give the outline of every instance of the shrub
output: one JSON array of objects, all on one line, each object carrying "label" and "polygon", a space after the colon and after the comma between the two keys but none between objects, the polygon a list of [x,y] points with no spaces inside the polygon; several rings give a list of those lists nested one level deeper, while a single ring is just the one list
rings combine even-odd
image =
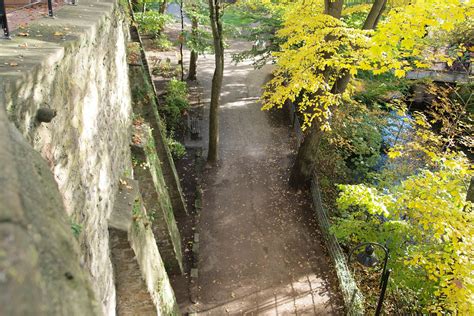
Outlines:
[{"label": "shrub", "polygon": [[170,20],[169,16],[165,14],[161,14],[157,11],[146,11],[146,12],[139,14],[138,20],[140,32],[151,36],[155,38],[159,36],[165,25]]},{"label": "shrub", "polygon": [[333,157],[329,163],[333,164],[333,167],[329,167],[326,162],[325,170],[333,170],[339,174],[330,175],[330,177],[345,178],[350,181],[357,178],[362,179],[366,177],[368,172],[373,171],[377,166],[381,158],[382,140],[382,131],[383,127],[386,123],[384,118],[385,112],[376,107],[370,108],[358,103],[353,103],[347,106],[343,106],[335,111],[332,122],[333,126],[332,130],[326,134],[322,141],[321,145],[323,149],[319,152],[324,153],[323,161],[328,156],[328,152],[332,152],[329,156]]},{"label": "shrub", "polygon": [[163,34],[159,34],[153,41],[153,46],[157,49],[163,51],[167,51],[173,48],[173,43]]},{"label": "shrub", "polygon": [[170,135],[167,139],[168,146],[170,150],[173,157],[173,159],[178,160],[182,158],[186,155],[186,150],[184,145],[172,137],[174,135]]},{"label": "shrub", "polygon": [[180,75],[180,71],[178,67],[172,67],[171,62],[168,58],[164,60],[160,60],[156,62],[155,62],[152,68],[152,74],[155,76],[161,76],[164,78],[172,78]]},{"label": "shrub", "polygon": [[396,78],[393,74],[389,73],[381,75],[373,75],[367,72],[362,71],[357,75],[358,81],[359,89],[356,89],[354,99],[367,105],[391,103],[395,98],[402,98],[409,93],[411,82],[404,78]]},{"label": "shrub", "polygon": [[187,87],[185,82],[182,82],[176,79],[172,79],[167,83],[165,102],[164,114],[165,114],[167,126],[169,131],[174,131],[182,125],[182,115],[186,110],[189,106],[187,98]]},{"label": "shrub", "polygon": [[389,268],[393,268],[390,286],[406,294],[411,292],[420,305],[417,314],[473,315],[474,310],[472,299],[474,292],[474,281],[472,274],[474,267],[474,236],[472,203],[466,201],[467,184],[473,175],[469,161],[461,154],[450,154],[434,158],[435,167],[424,169],[393,186],[381,190],[366,184],[340,186],[342,192],[337,201],[339,207],[343,215],[334,219],[334,226],[330,229],[340,241],[351,246],[360,242],[377,241],[386,245],[390,250]]},{"label": "shrub", "polygon": [[167,100],[170,99],[183,98],[185,99],[187,95],[187,86],[185,82],[177,80],[178,79],[173,79],[168,82],[166,90],[167,96],[166,95]]}]

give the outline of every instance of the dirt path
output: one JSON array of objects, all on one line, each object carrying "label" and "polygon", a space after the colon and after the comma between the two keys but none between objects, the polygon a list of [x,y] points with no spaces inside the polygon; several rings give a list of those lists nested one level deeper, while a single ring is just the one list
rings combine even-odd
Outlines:
[{"label": "dirt path", "polygon": [[[233,49],[240,49],[247,44],[235,41],[226,54],[226,66],[221,106],[220,166],[205,172],[203,206],[198,230],[200,234],[199,273],[199,303],[194,308],[201,315],[342,315],[333,274],[313,221],[309,200],[305,193],[289,192],[286,184],[294,140],[290,137],[288,125],[282,112],[272,114],[261,110],[257,102],[261,86],[270,72],[268,68],[256,71],[248,64],[231,65],[229,55]],[[199,61],[200,81],[205,91],[204,100],[208,101],[213,70],[213,59],[208,56]],[[207,130],[203,135],[207,138]]]}]

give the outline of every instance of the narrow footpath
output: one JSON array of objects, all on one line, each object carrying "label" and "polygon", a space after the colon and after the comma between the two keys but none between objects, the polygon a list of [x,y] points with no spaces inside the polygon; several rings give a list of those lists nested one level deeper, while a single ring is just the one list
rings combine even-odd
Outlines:
[{"label": "narrow footpath", "polygon": [[[225,74],[220,111],[220,162],[218,167],[206,170],[204,177],[203,206],[198,230],[200,237],[198,292],[199,303],[192,308],[200,315],[343,315],[337,288],[337,282],[314,221],[308,196],[303,192],[292,192],[286,184],[295,147],[284,111],[272,113],[261,111],[258,101],[262,85],[270,74],[270,65],[256,71],[249,63],[232,64],[230,54],[248,47],[248,43],[234,41],[226,53]],[[204,91],[204,103],[209,101],[214,62],[212,56],[208,55],[199,59],[199,79]],[[207,139],[207,131],[204,127],[203,136]]]}]

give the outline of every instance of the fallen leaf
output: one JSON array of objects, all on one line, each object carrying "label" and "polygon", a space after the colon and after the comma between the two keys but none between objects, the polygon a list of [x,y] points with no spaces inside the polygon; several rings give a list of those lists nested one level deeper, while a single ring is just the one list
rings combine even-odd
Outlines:
[{"label": "fallen leaf", "polygon": [[60,32],[56,32],[52,35],[57,36],[64,36],[64,33]]},{"label": "fallen leaf", "polygon": [[20,32],[16,35],[24,37],[28,37],[29,35],[29,33],[24,32]]}]

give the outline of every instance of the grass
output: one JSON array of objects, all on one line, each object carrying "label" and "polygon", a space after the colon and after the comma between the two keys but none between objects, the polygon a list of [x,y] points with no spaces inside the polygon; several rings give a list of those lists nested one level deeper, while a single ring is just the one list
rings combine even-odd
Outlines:
[{"label": "grass", "polygon": [[240,27],[248,26],[250,24],[254,22],[254,21],[251,17],[247,16],[240,11],[237,10],[232,8],[228,8],[224,13],[223,18],[223,22],[229,26]]}]

